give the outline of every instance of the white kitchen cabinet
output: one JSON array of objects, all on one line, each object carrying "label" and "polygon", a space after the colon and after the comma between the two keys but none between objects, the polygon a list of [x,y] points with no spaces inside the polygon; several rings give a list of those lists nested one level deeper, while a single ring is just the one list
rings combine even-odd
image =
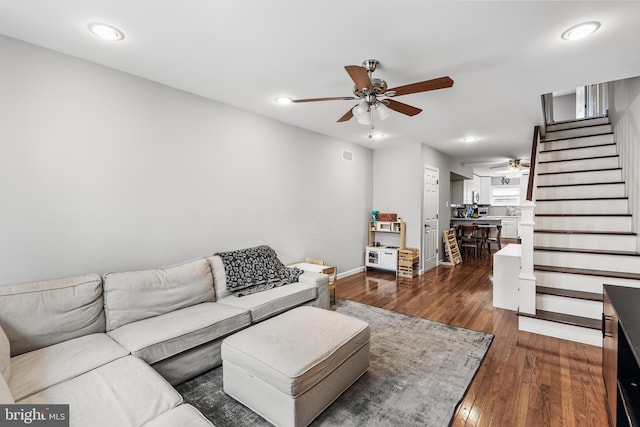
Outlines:
[{"label": "white kitchen cabinet", "polygon": [[491,177],[487,177],[483,176],[484,177],[480,177],[480,184],[479,193],[480,199],[479,204],[491,204]]},{"label": "white kitchen cabinet", "polygon": [[519,217],[502,217],[502,226],[501,237],[506,238],[515,238],[519,237],[519,231],[518,227]]}]

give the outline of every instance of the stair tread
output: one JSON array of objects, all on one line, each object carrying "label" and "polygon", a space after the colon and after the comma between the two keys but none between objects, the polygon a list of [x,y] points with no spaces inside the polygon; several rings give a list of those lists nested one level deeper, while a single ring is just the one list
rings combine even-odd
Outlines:
[{"label": "stair tread", "polygon": [[534,233],[560,234],[579,234],[581,235],[585,234],[604,235],[627,236],[637,236],[637,233],[633,232],[613,231],[603,231],[581,230],[562,230],[540,229],[534,229]]},{"label": "stair tread", "polygon": [[602,301],[603,299],[602,294],[595,293],[575,290],[571,290],[551,287],[543,286],[537,286],[535,291],[539,294],[559,296],[563,297],[593,301]]},{"label": "stair tread", "polygon": [[544,217],[631,217],[632,215],[628,213],[623,214],[619,213],[572,213],[568,214],[564,213],[536,213],[535,216]]},{"label": "stair tread", "polygon": [[606,126],[612,124],[610,123],[595,123],[590,125],[584,126],[579,126],[571,128],[565,129],[552,130],[548,130],[547,133],[558,132],[567,130],[580,129],[585,129],[602,126]]},{"label": "stair tread", "polygon": [[[585,138],[589,137],[614,134],[612,133],[614,132],[602,132],[604,133],[599,133],[587,135],[575,136],[571,137],[567,137],[552,139],[544,139],[540,141],[544,143],[547,142],[551,142],[569,139]],[[559,132],[557,131],[550,131],[553,132]]]},{"label": "stair tread", "polygon": [[557,273],[574,274],[621,279],[625,279],[640,280],[640,274],[636,273],[621,272],[601,270],[596,270],[576,268],[566,267],[561,267],[541,265],[534,265],[534,271],[557,272]]},{"label": "stair tread", "polygon": [[569,198],[565,197],[554,199],[536,199],[536,202],[564,202],[568,200],[574,202],[577,200],[626,200],[630,199],[626,196],[616,196],[612,197],[583,197]]},{"label": "stair tread", "polygon": [[586,186],[607,185],[618,185],[623,184],[624,186],[625,182],[623,181],[615,181],[611,182],[606,182],[584,183],[563,184],[545,185],[538,185],[535,187],[540,188],[563,187],[565,187]]},{"label": "stair tread", "polygon": [[[541,149],[540,154],[543,153],[551,153],[561,151],[575,150],[582,149],[602,147],[609,146],[614,146],[616,145],[615,141],[614,143],[606,143],[590,145],[573,147],[561,148],[542,150]],[[546,141],[548,142],[553,142],[560,141],[562,140],[554,140],[550,141]]]},{"label": "stair tread", "polygon": [[538,164],[550,164],[552,163],[571,162],[577,161],[592,160],[604,159],[618,157],[620,156],[616,154],[616,155],[597,156],[589,157],[573,158],[569,159],[551,160],[543,161],[539,161]]},{"label": "stair tread", "polygon": [[542,173],[538,173],[538,176],[545,175],[571,174],[574,173],[596,172],[597,172],[621,170],[623,168],[617,167],[616,168],[612,168],[592,169],[579,170],[571,171],[549,172]]},{"label": "stair tread", "polygon": [[[571,123],[579,123],[604,119],[608,119],[608,115],[603,115],[601,116],[591,117],[585,118],[581,118],[571,119],[559,121],[555,121],[547,126],[561,125]],[[571,129],[584,127],[586,126],[577,126],[573,128],[568,128]],[[610,124],[609,120],[607,123],[600,123],[603,124]]]},{"label": "stair tread", "polygon": [[536,310],[536,315],[518,312],[517,314],[521,316],[544,320],[576,326],[584,327],[590,329],[601,330],[601,319],[595,319],[561,313],[552,312],[541,310]]},{"label": "stair tread", "polygon": [[609,255],[632,256],[639,256],[640,258],[640,253],[633,251],[627,251],[605,250],[583,249],[570,248],[556,247],[534,246],[534,250],[558,252],[584,253],[591,254]]}]

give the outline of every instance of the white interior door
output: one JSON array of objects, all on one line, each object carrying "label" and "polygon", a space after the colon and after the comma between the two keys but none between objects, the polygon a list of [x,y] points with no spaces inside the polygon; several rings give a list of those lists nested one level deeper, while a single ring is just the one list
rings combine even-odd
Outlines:
[{"label": "white interior door", "polygon": [[438,211],[439,187],[439,169],[425,166],[424,173],[424,219],[423,250],[423,270],[426,271],[436,267],[438,263],[438,244],[439,240]]}]

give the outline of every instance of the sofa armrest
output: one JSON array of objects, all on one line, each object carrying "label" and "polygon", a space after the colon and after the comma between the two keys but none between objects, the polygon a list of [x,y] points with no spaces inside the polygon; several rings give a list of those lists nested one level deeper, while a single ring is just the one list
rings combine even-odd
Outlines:
[{"label": "sofa armrest", "polygon": [[329,281],[329,276],[326,274],[306,271],[299,277],[298,281],[301,283],[315,285],[317,288],[317,300],[311,305],[321,308],[328,309],[330,306]]},{"label": "sofa armrest", "polygon": [[4,380],[8,381],[10,376],[10,367],[11,363],[10,358],[10,342],[1,326],[0,327],[0,373],[4,378]]}]

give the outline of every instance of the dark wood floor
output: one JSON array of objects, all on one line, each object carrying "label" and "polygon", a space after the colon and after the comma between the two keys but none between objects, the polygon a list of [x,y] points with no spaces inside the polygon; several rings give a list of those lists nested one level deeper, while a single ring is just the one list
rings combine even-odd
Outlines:
[{"label": "dark wood floor", "polygon": [[486,252],[481,259],[465,261],[457,267],[439,267],[413,279],[398,279],[392,274],[370,271],[350,276],[337,281],[336,286],[338,297],[461,327],[494,334],[495,338],[483,363],[455,415],[451,426],[608,426],[601,369],[601,348],[518,331],[517,318],[514,311],[492,308],[492,269],[491,258]]}]

